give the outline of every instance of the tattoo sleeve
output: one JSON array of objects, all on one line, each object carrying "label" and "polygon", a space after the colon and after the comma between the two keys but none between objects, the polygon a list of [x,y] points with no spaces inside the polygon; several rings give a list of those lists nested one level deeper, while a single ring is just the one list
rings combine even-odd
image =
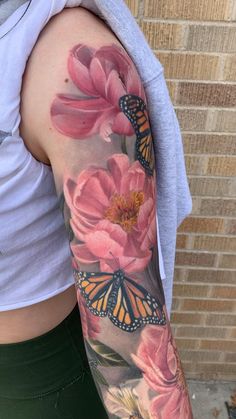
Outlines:
[{"label": "tattoo sleeve", "polygon": [[58,142],[64,143],[64,167],[59,188],[60,199],[71,248],[73,269],[87,355],[95,383],[110,418],[175,419],[192,419],[192,413],[185,378],[165,307],[165,300],[159,271],[156,220],[156,176],[151,129],[145,92],[135,66],[123,48],[117,44],[110,44],[97,49],[80,43],[72,48],[68,57],[68,79],[72,87],[69,92],[58,92],[51,105],[51,119],[54,129],[59,133]]}]

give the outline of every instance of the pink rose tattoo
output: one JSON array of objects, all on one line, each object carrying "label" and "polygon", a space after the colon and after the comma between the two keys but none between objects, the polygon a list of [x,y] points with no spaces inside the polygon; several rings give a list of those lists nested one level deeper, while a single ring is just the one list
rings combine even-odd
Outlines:
[{"label": "pink rose tattoo", "polygon": [[130,122],[121,110],[119,105],[119,101],[122,96],[129,94],[137,95],[145,102],[145,95],[140,78],[132,61],[122,48],[114,44],[95,49],[82,44],[77,44],[70,52],[68,60],[68,71],[72,81],[77,88],[87,96],[59,94],[53,102],[51,109],[51,115],[53,123],[56,129],[63,134],[76,139],[85,139],[95,134],[99,134],[105,141],[110,141],[110,135],[113,133],[130,136],[134,134],[134,128]]},{"label": "pink rose tattoo", "polygon": [[150,388],[159,394],[152,399],[151,408],[152,419],[164,419],[168,418],[175,419],[193,419],[191,407],[189,399],[187,387],[179,356],[177,350],[169,325],[162,327],[147,325],[141,333],[141,342],[138,348],[137,354],[131,355],[135,363],[143,372],[143,376]]},{"label": "pink rose tattoo", "polygon": [[143,271],[152,257],[152,249],[156,244],[155,194],[155,186],[153,178],[147,177],[144,170],[137,161],[131,163],[127,155],[115,154],[107,160],[107,169],[96,167],[91,167],[81,172],[75,181],[69,177],[65,178],[64,192],[66,201],[70,209],[71,216],[70,223],[75,236],[81,243],[77,244],[71,244],[72,251],[79,262],[84,263],[100,262],[100,269],[108,273],[114,265],[114,255],[119,264],[116,268],[123,268],[127,272],[136,272]]}]

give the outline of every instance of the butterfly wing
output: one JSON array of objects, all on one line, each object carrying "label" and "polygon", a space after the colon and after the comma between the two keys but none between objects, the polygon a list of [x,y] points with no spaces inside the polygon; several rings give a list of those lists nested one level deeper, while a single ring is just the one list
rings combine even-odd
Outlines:
[{"label": "butterfly wing", "polygon": [[144,137],[140,138],[137,139],[136,146],[136,156],[139,161],[144,168],[146,172],[149,176],[153,176],[154,164],[154,156],[152,146],[152,137],[150,132],[149,134]]},{"label": "butterfly wing", "polygon": [[78,271],[74,271],[75,278],[76,282],[76,286],[80,289],[82,294],[85,299],[87,306],[93,314],[99,316],[103,317],[108,314],[109,306],[109,297],[113,287],[113,273],[105,273],[101,272],[97,273],[93,273]]},{"label": "butterfly wing", "polygon": [[137,139],[136,144],[136,157],[145,170],[148,175],[153,175],[154,165],[154,157],[151,131],[147,111],[145,102],[138,96],[134,95],[125,95],[120,98],[119,104],[122,111],[130,121],[135,131]]},{"label": "butterfly wing", "polygon": [[166,319],[164,311],[159,301],[152,296],[146,289],[131,279],[125,276],[124,279],[120,284],[117,294],[116,303],[108,315],[111,321],[120,328],[128,332],[133,332],[139,327],[144,324],[151,324],[166,325]]}]

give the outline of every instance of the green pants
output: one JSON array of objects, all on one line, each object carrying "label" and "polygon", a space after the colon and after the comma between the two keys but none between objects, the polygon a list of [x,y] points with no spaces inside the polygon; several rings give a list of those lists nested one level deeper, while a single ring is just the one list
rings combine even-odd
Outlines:
[{"label": "green pants", "polygon": [[0,419],[107,419],[108,417],[97,390],[92,377],[86,355],[82,333],[79,310],[77,303],[73,310],[58,326],[46,333],[35,338],[21,342],[6,344],[0,344]]}]

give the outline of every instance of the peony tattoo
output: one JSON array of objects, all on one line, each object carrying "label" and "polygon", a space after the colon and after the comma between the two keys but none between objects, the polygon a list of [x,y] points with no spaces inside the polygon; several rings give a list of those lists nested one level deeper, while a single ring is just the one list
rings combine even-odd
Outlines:
[{"label": "peony tattoo", "polygon": [[131,163],[127,155],[123,154],[117,154],[110,157],[107,161],[107,169],[96,167],[91,167],[81,172],[77,179],[71,179],[67,174],[65,178],[64,189],[65,198],[71,214],[70,224],[78,243],[71,245],[74,255],[80,263],[99,263],[101,271],[109,271],[114,264],[114,256],[117,262],[116,268],[125,269],[127,273],[143,271],[151,260],[153,247],[156,246],[155,192],[154,179],[146,176],[144,170],[137,161]]},{"label": "peony tattoo", "polygon": [[121,110],[119,105],[119,101],[121,97],[127,94],[133,94],[138,96],[144,100],[145,96],[143,88],[135,66],[127,54],[125,54],[122,48],[114,44],[109,46],[102,47],[96,50],[81,43],[73,48],[70,52],[68,60],[68,71],[72,81],[77,88],[83,93],[87,95],[86,98],[76,95],[67,95],[59,94],[52,104],[51,111],[51,115],[54,126],[61,133],[73,138],[83,140],[88,138],[95,134],[99,134],[105,141],[110,141],[110,134],[115,133],[129,136],[134,134],[133,126]]},{"label": "peony tattoo", "polygon": [[70,50],[68,61],[68,73],[72,84],[73,94],[65,92],[56,96],[51,107],[51,118],[54,128],[61,134],[58,140],[64,143],[65,167],[61,189],[61,199],[66,226],[69,234],[73,270],[83,332],[90,368],[108,413],[118,418],[161,419],[193,419],[192,412],[184,375],[166,311],[164,293],[157,261],[158,255],[156,208],[156,172],[152,136],[145,93],[140,77],[131,59],[121,46],[113,44],[96,49],[84,44],[79,44]]}]

